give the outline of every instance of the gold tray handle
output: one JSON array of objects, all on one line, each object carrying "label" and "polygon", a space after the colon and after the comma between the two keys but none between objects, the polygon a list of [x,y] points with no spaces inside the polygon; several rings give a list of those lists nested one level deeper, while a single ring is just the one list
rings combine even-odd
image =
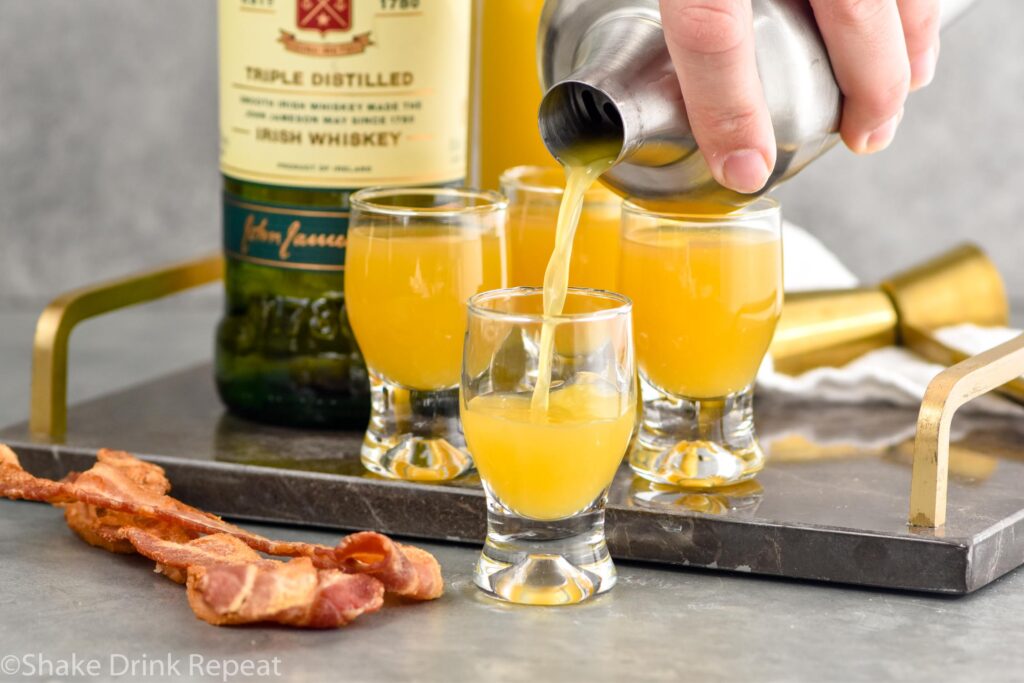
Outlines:
[{"label": "gold tray handle", "polygon": [[46,307],[38,320],[34,340],[29,428],[33,435],[55,440],[63,438],[66,431],[67,365],[68,343],[72,331],[80,322],[115,310],[150,301],[221,279],[224,271],[223,254],[218,253],[81,288],[61,294]]},{"label": "gold tray handle", "polygon": [[969,358],[939,373],[930,383],[926,390],[919,415],[915,441],[910,503],[909,525],[921,527],[942,527],[946,518],[950,427],[955,412],[969,401],[1020,377],[1024,372],[1024,334],[984,352]]}]

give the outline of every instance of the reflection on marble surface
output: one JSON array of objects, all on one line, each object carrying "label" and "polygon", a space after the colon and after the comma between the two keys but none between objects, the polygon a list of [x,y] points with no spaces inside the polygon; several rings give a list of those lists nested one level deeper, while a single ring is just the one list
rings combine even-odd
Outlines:
[{"label": "reflection on marble surface", "polygon": [[764,400],[756,406],[760,440],[773,462],[785,462],[875,455],[892,446],[914,438],[917,411],[904,407],[869,407],[870,422],[865,424],[865,405],[857,404],[802,403]]},{"label": "reflection on marble surface", "polygon": [[[906,525],[910,479],[909,445],[916,419],[916,411],[875,405],[810,405],[761,401],[757,410],[758,428],[768,451],[768,464],[756,481],[761,490],[730,491],[695,497],[668,490],[644,490],[626,465],[620,469],[608,495],[608,543],[614,557],[837,581],[948,592],[970,592],[1024,562],[1024,424],[1009,418],[969,415],[956,418],[949,496],[949,522],[941,531],[911,530]],[[188,501],[228,516],[343,528],[370,528],[410,536],[479,542],[484,532],[484,498],[474,477],[441,486],[382,480],[365,473],[359,463],[360,433],[295,431],[252,424],[224,414],[213,390],[208,367],[202,366],[72,407],[66,445],[33,444],[23,423],[2,431],[0,438],[15,444],[29,468],[52,477],[88,465],[97,446],[121,448],[158,460],[167,467],[177,493]]]},{"label": "reflection on marble surface", "polygon": [[[296,431],[287,428],[254,423],[224,412],[217,421],[213,450],[213,459],[219,462],[356,477],[380,481],[392,480],[369,471],[363,466],[358,455],[361,436],[355,432],[305,431],[301,439],[296,439]],[[474,469],[455,479],[436,483],[438,485],[475,488],[480,488],[480,479]],[[358,457],[352,457],[353,451]]]},{"label": "reflection on marble surface", "polygon": [[[908,467],[912,467],[917,410],[901,407],[881,407],[873,411],[869,429],[864,420],[865,407],[856,405],[826,405],[813,406],[781,403],[773,406],[762,441],[775,465],[823,460],[839,460],[851,458],[881,458]],[[1020,459],[1024,454],[1024,426],[1006,417],[975,414],[966,419],[955,419],[951,431],[949,475],[964,483],[979,483],[993,476],[1001,458]]]},{"label": "reflection on marble surface", "polygon": [[721,515],[729,513],[745,513],[749,516],[753,516],[763,496],[763,487],[755,480],[749,480],[732,486],[695,491],[691,490],[681,490],[675,487],[654,483],[635,475],[632,486],[631,497],[626,504],[653,510],[670,509],[674,506],[684,510],[711,515]]}]

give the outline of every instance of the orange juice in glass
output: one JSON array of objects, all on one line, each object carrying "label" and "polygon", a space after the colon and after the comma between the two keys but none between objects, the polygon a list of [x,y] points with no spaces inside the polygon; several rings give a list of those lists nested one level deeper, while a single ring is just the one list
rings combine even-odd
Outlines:
[{"label": "orange juice in glass", "polygon": [[600,384],[574,384],[551,392],[548,410],[539,416],[532,408],[529,395],[497,394],[476,397],[468,402],[462,418],[479,470],[496,496],[513,511],[534,520],[555,520],[569,517],[588,507],[607,487],[621,463],[635,424],[636,412],[627,401],[628,394]]},{"label": "orange juice in glass", "polygon": [[752,420],[752,383],[771,341],[782,306],[782,260],[780,211],[775,200],[762,199],[734,213],[722,215],[657,212],[627,202],[624,208],[620,288],[633,300],[637,359],[641,376],[665,396],[645,402],[643,424],[629,464],[641,475],[655,482],[695,488],[723,486],[750,479],[763,467],[764,456],[757,443]]},{"label": "orange juice in glass", "polygon": [[[562,169],[553,167],[519,166],[506,171],[501,178],[502,193],[510,199],[506,235],[510,286],[539,286],[543,284],[548,261],[555,246],[555,229],[565,184],[565,174]],[[603,186],[595,183],[586,193],[582,212],[573,244],[570,267],[569,286],[616,291],[620,243],[621,198]]]},{"label": "orange juice in glass", "polygon": [[364,190],[353,195],[346,258],[345,296],[349,320],[368,367],[371,384],[372,412],[362,451],[363,464],[373,472],[389,477],[422,480],[443,480],[457,476],[471,467],[458,419],[458,389],[466,324],[466,301],[475,294],[505,285],[504,220],[506,200],[496,193],[454,189],[398,188]]}]

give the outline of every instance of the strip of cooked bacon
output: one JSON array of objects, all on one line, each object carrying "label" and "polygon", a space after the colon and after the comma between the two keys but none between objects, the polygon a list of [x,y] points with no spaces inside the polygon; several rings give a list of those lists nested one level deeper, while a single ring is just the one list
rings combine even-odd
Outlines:
[{"label": "strip of cooked bacon", "polygon": [[[435,558],[427,552],[406,553],[408,549],[394,543],[385,536],[370,531],[357,534],[359,541],[353,546],[348,545],[346,538],[335,548],[310,543],[275,541],[242,529],[219,518],[138,485],[119,468],[100,460],[94,467],[78,476],[74,483],[78,497],[95,505],[175,522],[193,531],[207,534],[224,533],[232,535],[254,549],[272,555],[291,557],[309,557],[319,569],[342,569],[352,572],[373,574],[384,584],[386,591],[413,599],[426,600],[440,597],[443,591],[440,567]],[[353,555],[374,555],[370,561],[355,561]]]},{"label": "strip of cooked bacon", "polygon": [[270,555],[310,558],[318,569],[337,569],[375,575],[388,591],[412,599],[435,599],[443,593],[440,566],[432,555],[422,550],[397,545],[385,536],[370,531],[357,534],[358,540],[347,543],[345,538],[337,547],[298,542],[274,541],[232,525],[213,515],[187,505],[151,487],[135,481],[125,459],[138,460],[127,454],[99,459],[94,466],[71,481],[57,482],[35,478],[22,469],[14,453],[6,449],[9,456],[0,455],[0,495],[59,503],[78,501],[100,508],[177,525],[195,534],[229,534],[254,549]]},{"label": "strip of cooked bacon", "polygon": [[25,471],[21,466],[16,454],[6,445],[0,444],[0,493],[8,498],[38,501],[56,504],[71,502],[75,500],[74,496],[67,491],[65,483],[35,477]]},{"label": "strip of cooked bacon", "polygon": [[123,528],[130,527],[137,527],[145,529],[163,538],[180,542],[189,542],[196,535],[177,525],[163,521],[111,511],[80,502],[65,505],[64,514],[68,526],[83,540],[91,545],[118,554],[132,554],[136,552],[132,545],[120,535]]},{"label": "strip of cooked bacon", "polygon": [[426,550],[415,546],[402,545],[401,550],[409,562],[413,565],[419,578],[419,582],[414,592],[405,596],[415,600],[432,600],[442,597],[444,590],[444,583],[440,565],[436,558]]},{"label": "strip of cooked bacon", "polygon": [[359,532],[343,538],[332,552],[329,560],[347,571],[369,574],[381,580],[390,592],[417,600],[430,600],[440,597],[443,592],[443,583],[439,565],[433,556],[418,548],[401,546],[386,536],[372,532]]},{"label": "strip of cooked bacon", "polygon": [[[13,451],[3,445],[0,449],[0,495],[10,498],[47,502],[57,505],[78,502],[128,515],[167,521],[199,534],[227,533],[243,541],[252,548],[271,554],[294,556],[310,555],[314,552],[309,544],[276,542],[246,531],[215,516],[180,502],[152,486],[147,486],[135,481],[132,470],[125,466],[124,457],[140,462],[132,456],[122,453],[118,456],[98,458],[96,463],[88,470],[64,481],[58,482],[35,477],[24,470]],[[103,450],[101,454],[114,453]]]},{"label": "strip of cooked bacon", "polygon": [[378,611],[383,603],[384,586],[372,576],[361,574],[346,574],[338,570],[317,570],[309,558],[298,558],[283,562],[263,558],[242,541],[227,534],[205,536],[186,543],[171,542],[137,528],[126,528],[122,534],[141,554],[157,562],[160,568],[187,569],[188,602],[199,619],[218,625],[270,622],[309,628],[335,628],[346,624],[362,614]]},{"label": "strip of cooked bacon", "polygon": [[334,628],[345,625],[360,615],[377,611],[383,604],[384,586],[372,577],[360,574],[346,574],[338,570],[317,570],[310,559],[303,557],[284,562],[269,561],[265,564],[221,565],[211,567],[193,566],[188,569],[188,600],[197,617],[214,625],[231,625],[270,622],[305,628]]},{"label": "strip of cooked bacon", "polygon": [[[140,527],[163,538],[180,542],[186,542],[195,538],[195,534],[178,525],[154,519],[109,510],[81,502],[76,502],[65,505],[65,519],[69,527],[81,538],[91,545],[119,554],[133,554],[135,550],[130,542],[120,536],[121,529],[130,526]],[[117,469],[119,473],[141,488],[164,495],[170,491],[171,485],[163,469],[155,464],[140,460],[125,452],[102,449],[97,454],[98,461]],[[78,480],[80,474],[74,473],[64,480],[72,483]],[[184,573],[180,573],[180,582],[184,583]]]},{"label": "strip of cooked bacon", "polygon": [[80,502],[73,502],[64,507],[64,517],[69,528],[88,544],[118,554],[134,554],[135,550],[128,541],[118,537],[118,533],[124,525],[125,520],[132,520],[137,519],[121,513],[115,513]]},{"label": "strip of cooked bacon", "polygon": [[97,461],[117,471],[128,480],[134,484],[148,491],[158,494],[168,494],[171,489],[171,484],[163,468],[156,464],[142,460],[124,451],[102,448],[97,453]]},{"label": "strip of cooked bacon", "polygon": [[128,527],[121,530],[119,536],[133,546],[138,553],[166,567],[185,569],[192,565],[242,564],[256,562],[269,561],[243,542],[228,534],[219,534],[204,536],[185,542],[179,542],[163,538],[149,531],[135,527]]}]

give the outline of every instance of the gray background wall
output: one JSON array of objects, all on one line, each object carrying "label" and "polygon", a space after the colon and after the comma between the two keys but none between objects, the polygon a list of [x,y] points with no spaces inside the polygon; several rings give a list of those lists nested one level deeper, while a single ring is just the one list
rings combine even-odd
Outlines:
[{"label": "gray background wall", "polygon": [[[191,0],[0,0],[0,307],[33,308],[68,287],[217,248],[219,237],[219,178],[217,172],[215,2]],[[1024,300],[1024,225],[1017,215],[1024,207],[1024,53],[1019,32],[1024,24],[1024,1],[984,0],[945,35],[936,83],[910,100],[900,136],[889,151],[866,160],[836,149],[781,191],[787,216],[813,230],[863,277],[869,280],[968,238],[987,248],[1005,274],[1013,297]]]}]

